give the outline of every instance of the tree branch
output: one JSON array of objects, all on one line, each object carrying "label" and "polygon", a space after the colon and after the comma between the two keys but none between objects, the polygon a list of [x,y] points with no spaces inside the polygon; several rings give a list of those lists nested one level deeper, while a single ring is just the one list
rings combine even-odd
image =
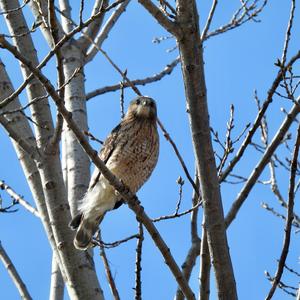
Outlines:
[{"label": "tree branch", "polygon": [[142,269],[141,265],[142,259],[142,249],[144,237],[143,231],[143,227],[142,223],[139,222],[139,236],[137,242],[136,250],[136,254],[135,275],[136,273],[135,280],[135,300],[142,300],[142,294],[141,277],[141,273]]},{"label": "tree branch", "polygon": [[284,233],[284,239],[283,246],[278,265],[277,269],[276,274],[273,280],[272,286],[265,300],[270,300],[274,294],[277,286],[279,283],[282,276],[285,264],[286,259],[288,254],[290,242],[290,238],[294,212],[295,185],[296,171],[297,170],[298,158],[300,143],[300,125],[299,125],[293,154],[290,174],[288,200],[288,205],[286,221]]},{"label": "tree branch", "polygon": [[270,104],[273,100],[273,97],[275,92],[285,75],[287,71],[300,57],[300,50],[290,60],[285,66],[280,69],[267,94],[267,97],[262,106],[252,126],[244,140],[240,148],[237,152],[234,158],[229,162],[228,166],[225,170],[221,175],[219,179],[220,182],[224,181],[225,179],[230,173],[243,155],[246,149],[249,145],[256,131],[259,127],[262,119],[266,112]]},{"label": "tree branch", "polygon": [[[155,82],[161,80],[164,76],[168,75],[172,74],[171,73],[180,61],[180,57],[178,57],[166,66],[163,70],[158,73],[151,76],[140,79],[131,80],[131,82],[134,86],[139,85],[144,85]],[[87,101],[93,98],[94,97],[104,94],[108,92],[113,92],[121,89],[121,83],[109,86],[102,87],[104,88],[97,89],[91,92],[87,93],[86,98]],[[131,87],[131,84],[127,82],[123,82],[123,88],[126,88]]]},{"label": "tree branch", "polygon": [[[120,297],[116,286],[115,281],[112,275],[108,260],[105,251],[104,247],[100,242],[100,255],[102,259],[106,275],[112,294],[114,298],[114,300],[120,300]],[[101,233],[99,229],[98,234],[99,240],[101,240]]]},{"label": "tree branch", "polygon": [[292,123],[300,111],[300,97],[299,97],[296,104],[294,104],[288,115],[285,118],[279,129],[267,148],[264,153],[259,162],[254,169],[250,175],[247,181],[234,202],[231,207],[225,219],[226,227],[228,227],[234,219],[245,200],[267,164],[270,160],[275,151],[280,144]]},{"label": "tree branch", "polygon": [[[87,50],[90,46],[90,41],[84,36],[88,36],[91,40],[94,40],[103,22],[105,15],[106,14],[102,14],[101,18],[99,18],[93,22],[87,27],[85,29],[82,36],[78,39],[78,42],[84,54]],[[107,7],[109,3],[109,0],[96,0],[92,11],[92,15],[93,15],[102,10],[102,9]],[[82,20],[79,22],[82,23]]]},{"label": "tree branch", "polygon": [[229,299],[233,300],[237,299],[237,295],[233,269],[229,252],[226,233],[222,203],[215,161],[210,132],[209,117],[207,104],[206,85],[204,73],[203,53],[202,46],[200,39],[199,20],[197,9],[195,1],[187,0],[177,0],[177,21],[183,33],[182,38],[176,37],[180,52],[182,71],[184,81],[187,107],[189,115],[194,152],[196,157],[197,168],[199,173],[201,190],[206,223],[205,222],[208,238],[209,250],[215,273],[217,285],[218,297],[221,299]]},{"label": "tree branch", "polygon": [[0,258],[2,261],[4,266],[7,270],[11,278],[19,292],[21,298],[25,300],[32,300],[32,298],[29,293],[26,286],[20,276],[11,260],[2,245],[0,240]]},{"label": "tree branch", "polygon": [[[201,250],[200,251],[201,262],[200,271],[199,282],[200,286],[199,295],[199,300],[209,300],[210,292],[210,272],[211,268],[210,257],[207,238],[207,233],[205,227],[203,226]],[[205,226],[204,221],[203,220],[203,224]]]},{"label": "tree branch", "polygon": [[19,195],[9,186],[7,184],[6,185],[4,181],[0,180],[0,189],[4,190],[13,198],[15,202],[20,204],[21,205],[27,210],[37,217],[39,218],[40,216],[38,211]]},{"label": "tree branch", "polygon": [[17,51],[17,49],[9,44],[1,34],[0,36],[0,47],[8,50],[29,69],[44,86],[47,91],[52,98],[67,124],[76,136],[80,144],[103,175],[109,182],[122,196],[128,205],[135,213],[139,221],[142,222],[145,227],[163,256],[165,261],[187,299],[194,299],[195,297],[187,282],[172,255],[168,247],[152,222],[149,218],[135,195],[114,176],[99,157],[97,152],[87,143],[85,136],[75,123],[69,111],[64,106],[55,89],[44,75],[39,70],[32,66],[31,62],[26,59],[22,54]]},{"label": "tree branch", "polygon": [[54,252],[52,256],[52,261],[51,278],[50,291],[49,300],[63,300],[64,298],[64,283],[63,279],[56,256],[55,257]]},{"label": "tree branch", "polygon": [[[125,11],[130,1],[131,0],[124,0],[116,9],[111,15],[103,26],[101,30],[96,38],[94,43],[100,47],[100,49],[104,41],[108,36],[109,33],[116,23],[119,18]],[[97,48],[88,40],[87,41],[89,46],[91,46],[91,47],[87,52],[85,60],[85,64],[86,64],[92,60],[98,52]]]},{"label": "tree branch", "polygon": [[210,28],[211,23],[214,16],[215,12],[218,2],[218,0],[213,0],[213,1],[208,17],[205,25],[201,35],[201,39],[203,42],[206,38],[208,31]]},{"label": "tree branch", "polygon": [[138,0],[139,3],[144,6],[145,9],[156,19],[158,23],[173,35],[178,37],[178,38],[182,36],[182,33],[180,29],[176,23],[171,21],[154,3],[150,0]]}]

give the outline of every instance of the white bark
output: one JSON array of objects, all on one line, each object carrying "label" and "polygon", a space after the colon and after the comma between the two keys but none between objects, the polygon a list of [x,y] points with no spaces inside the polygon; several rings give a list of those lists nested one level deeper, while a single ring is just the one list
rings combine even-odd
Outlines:
[{"label": "white bark", "polygon": [[[39,215],[49,239],[54,243],[52,231],[50,225],[49,218],[45,202],[43,190],[39,173],[35,163],[29,155],[25,152],[23,150],[16,141],[12,139],[12,143],[14,147],[32,194],[38,209]],[[10,115],[1,116],[0,122],[4,127],[9,129],[11,128],[19,134],[21,138],[34,148],[37,146],[32,131],[26,118],[20,113],[8,114]],[[13,93],[13,87],[3,64],[0,60],[0,100],[4,99],[8,96]],[[21,105],[17,97],[16,99],[5,107],[6,111],[10,111],[20,109]]]},{"label": "white bark", "polygon": [[[70,297],[73,299],[103,299],[102,292],[97,279],[93,264],[85,254],[76,250],[73,246],[73,233],[68,227],[68,223],[70,219],[70,209],[67,203],[67,197],[64,185],[58,152],[54,153],[45,151],[48,142],[53,133],[53,126],[49,106],[46,99],[31,105],[32,117],[40,126],[35,126],[37,145],[40,149],[41,156],[37,162],[49,215],[50,223],[52,227],[54,239],[51,239],[51,243],[53,251],[57,251],[57,257],[59,258],[60,268],[64,272]],[[17,35],[14,41],[20,52],[25,53],[28,59],[36,66],[38,63],[36,53],[30,35],[19,36],[20,33],[28,32],[28,28],[21,10],[18,10],[8,15],[6,21],[12,35]],[[27,92],[30,101],[45,94],[44,87],[35,79],[28,85]],[[17,0],[10,1],[2,0],[0,3],[3,10],[9,10],[20,6]],[[23,76],[26,77],[31,73],[21,65]]]},{"label": "white bark", "polygon": [[[53,47],[54,43],[53,42],[52,33],[51,35],[48,19],[48,0],[31,0],[33,1],[29,1],[28,5],[29,5],[36,20],[35,22],[37,23],[41,23],[40,27],[42,32],[50,47]],[[58,35],[61,39],[64,33],[62,27],[61,27],[59,22],[57,22],[58,30]]]},{"label": "white bark", "polygon": [[52,261],[51,279],[50,292],[49,300],[63,300],[64,296],[64,283],[58,263],[56,258],[53,254]]},{"label": "white bark", "polygon": [[[102,16],[93,22],[86,28],[84,29],[83,34],[79,40],[78,41],[81,45],[82,50],[85,54],[90,45],[90,40],[94,40],[103,22],[105,15],[103,12]],[[99,12],[100,9],[108,6],[109,0],[96,0],[91,14],[92,16]],[[88,40],[87,36],[88,37],[90,38]]]},{"label": "white bark", "polygon": [[[106,22],[95,39],[95,44],[99,47],[101,48],[102,44],[108,36],[109,33],[116,23],[121,15],[126,9],[130,1],[131,0],[126,0],[122,3],[121,3],[111,15]],[[93,45],[91,45],[90,50],[89,48],[87,52],[86,63],[92,61],[92,60],[98,52],[98,48]]]},{"label": "white bark", "polygon": [[62,15],[61,16],[61,22],[63,30],[67,33],[69,33],[73,28],[73,26],[71,20],[71,7],[68,0],[59,0],[59,5],[60,11],[64,14]]},{"label": "white bark", "polygon": [[[90,165],[88,157],[69,128],[65,126],[63,133],[64,147],[63,151],[67,159],[66,163],[67,167],[68,198],[72,214],[73,216],[77,211],[77,205],[79,200],[81,200],[87,189],[89,183],[90,171],[89,167]],[[73,118],[82,131],[88,131],[84,82],[84,75],[82,71],[80,71],[65,88],[65,107],[71,112]],[[68,81],[72,76],[77,68],[82,67],[83,61],[82,53],[79,48],[72,44],[64,48],[64,70],[65,80]]]}]

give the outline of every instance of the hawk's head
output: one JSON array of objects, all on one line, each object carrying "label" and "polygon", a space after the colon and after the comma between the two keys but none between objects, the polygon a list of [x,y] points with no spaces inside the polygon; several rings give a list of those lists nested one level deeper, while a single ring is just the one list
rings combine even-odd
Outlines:
[{"label": "hawk's head", "polygon": [[154,100],[152,98],[145,96],[140,96],[131,101],[127,112],[127,116],[133,116],[139,118],[152,120],[156,120],[157,114],[156,104]]}]

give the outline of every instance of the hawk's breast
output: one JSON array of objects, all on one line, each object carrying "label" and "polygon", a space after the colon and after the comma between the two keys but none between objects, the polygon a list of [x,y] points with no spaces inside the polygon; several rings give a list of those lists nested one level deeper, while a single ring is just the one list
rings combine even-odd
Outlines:
[{"label": "hawk's breast", "polygon": [[142,121],[135,121],[122,128],[118,136],[118,142],[114,151],[107,164],[108,168],[129,187],[131,191],[135,193],[145,182],[150,176],[157,162],[159,149],[159,139],[156,124],[152,122]]}]

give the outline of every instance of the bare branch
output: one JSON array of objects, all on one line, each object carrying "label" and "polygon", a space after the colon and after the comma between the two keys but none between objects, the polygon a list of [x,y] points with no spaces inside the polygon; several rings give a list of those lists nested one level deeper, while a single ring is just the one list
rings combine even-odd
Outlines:
[{"label": "bare branch", "polygon": [[156,19],[158,23],[173,35],[178,37],[178,38],[182,36],[182,33],[179,27],[175,23],[168,19],[168,17],[150,0],[138,0],[139,3],[144,6],[145,9]]},{"label": "bare branch", "polygon": [[212,258],[215,274],[218,293],[218,297],[222,299],[229,299],[233,300],[237,299],[237,293],[233,269],[227,240],[221,196],[210,132],[210,126],[207,101],[206,86],[204,71],[203,53],[202,44],[200,39],[199,18],[195,0],[176,0],[177,21],[183,33],[182,38],[176,36],[181,59],[182,72],[185,88],[186,102],[192,135],[192,139],[194,152],[200,179],[200,184],[204,209],[210,254]]},{"label": "bare branch", "polygon": [[[209,300],[210,292],[210,273],[211,267],[209,251],[207,239],[207,233],[205,228],[203,225],[202,240],[200,254],[201,259],[200,274],[199,282],[200,286],[199,295],[199,300]],[[205,222],[204,220],[203,223]]]},{"label": "bare branch", "polygon": [[54,254],[53,256],[52,254],[52,261],[51,278],[50,291],[49,300],[63,300],[64,296],[64,284],[63,277],[62,277],[58,262],[57,263],[57,259]]},{"label": "bare branch", "polygon": [[[278,286],[282,291],[291,296],[296,297],[296,293],[292,292],[294,291],[298,291],[296,290],[298,289],[292,286],[287,285],[281,281],[278,284]],[[274,278],[272,278],[270,274],[268,273],[270,272],[265,271],[265,274],[267,278],[270,282],[273,282]],[[298,300],[298,298],[296,299]]]},{"label": "bare branch", "polygon": [[296,275],[296,276],[300,277],[300,273],[296,272],[294,269],[290,268],[285,264],[284,267],[290,272]]},{"label": "bare branch", "polygon": [[[136,86],[137,85],[144,85],[155,82],[161,80],[164,76],[169,75],[170,75],[173,70],[177,65],[180,61],[180,57],[178,57],[169,64],[160,72],[151,76],[141,79],[139,79],[131,80],[132,84]],[[121,83],[113,85],[104,87],[91,92],[87,93],[86,98],[86,100],[89,100],[94,97],[104,94],[108,92],[113,92],[119,90],[121,87]],[[127,82],[123,82],[123,88],[127,88],[132,86]]]},{"label": "bare branch", "polygon": [[248,8],[247,6],[249,0],[245,1],[243,1],[243,3],[241,7],[235,12],[230,21],[226,24],[215,30],[211,32],[208,32],[204,37],[206,40],[211,37],[227,32],[241,26],[242,25],[247,22],[252,20],[255,21],[255,19],[263,9],[265,7],[268,2],[268,0],[264,0],[262,4],[259,8],[256,8],[256,3],[259,1],[255,0],[254,0],[252,4],[250,4]]},{"label": "bare branch", "polygon": [[4,37],[0,35],[0,47],[8,50],[29,69],[44,86],[46,90],[52,98],[67,124],[73,132],[81,145],[91,159],[104,176],[110,183],[122,196],[128,205],[136,214],[139,221],[141,221],[151,236],[153,240],[163,256],[172,273],[183,292],[188,299],[194,299],[195,297],[187,282],[172,255],[170,250],[149,218],[135,195],[131,193],[129,189],[112,174],[100,158],[95,150],[91,148],[91,147],[86,140],[84,135],[81,130],[76,124],[72,118],[72,116],[64,106],[59,96],[49,81],[40,71],[40,70],[32,66],[31,62],[29,61],[11,45],[6,41]]},{"label": "bare branch", "polygon": [[135,281],[135,300],[141,300],[142,298],[142,294],[141,277],[141,273],[142,269],[141,265],[142,259],[142,249],[144,237],[143,231],[143,227],[142,223],[139,222],[139,237],[137,242],[136,253],[135,275],[136,273]]},{"label": "bare branch", "polygon": [[181,213],[175,213],[171,215],[162,216],[151,220],[153,221],[151,222],[158,222],[164,220],[172,219],[180,217],[188,214],[191,213],[197,209],[202,205],[202,201],[200,201],[191,208]]},{"label": "bare branch", "polygon": [[241,158],[246,149],[250,143],[256,131],[260,125],[262,119],[269,106],[273,99],[274,94],[286,72],[300,57],[300,51],[298,51],[295,56],[292,57],[285,67],[281,68],[278,73],[269,91],[268,92],[267,97],[262,106],[252,126],[242,144],[235,156],[230,162],[228,166],[222,174],[218,181],[222,182],[226,178],[233,169],[237,163]]},{"label": "bare branch", "polygon": [[7,185],[4,181],[0,180],[0,189],[4,190],[13,198],[15,202],[20,204],[21,205],[27,210],[37,217],[39,218],[40,216],[38,211],[32,206],[22,197],[14,191],[11,187]]},{"label": "bare branch", "polygon": [[98,246],[103,247],[108,249],[110,248],[114,248],[133,239],[139,238],[139,236],[137,233],[126,238],[110,243],[105,242],[102,240],[93,239],[93,243]]},{"label": "bare branch", "polygon": [[[107,279],[108,282],[113,296],[114,298],[114,300],[120,300],[119,294],[113,277],[111,271],[107,257],[105,251],[104,246],[100,244],[100,255],[102,259],[104,266]],[[99,229],[98,234],[99,239],[101,239],[101,233]]]},{"label": "bare branch", "polygon": [[[59,91],[60,98],[64,99],[64,95],[65,93],[64,88],[65,78],[63,68],[63,58],[62,53],[60,48],[55,54],[57,63],[57,74],[58,80],[57,84],[60,90]],[[54,0],[48,0],[48,11],[50,30],[55,46],[59,40],[58,30],[58,26],[56,20],[55,10],[54,5]],[[53,151],[58,151],[59,142],[61,138],[62,131],[63,125],[63,119],[61,115],[57,112],[56,121],[56,126],[52,137],[49,144]]]},{"label": "bare branch", "polygon": [[[89,48],[90,44],[89,40],[86,39],[85,35],[89,36],[92,40],[94,40],[103,22],[105,15],[104,13],[101,18],[98,19],[92,23],[83,31],[83,35],[78,39],[78,42],[84,54],[87,50]],[[100,10],[107,7],[109,3],[109,0],[96,0],[92,11],[92,16]],[[81,24],[83,23],[82,16],[82,9],[80,13],[79,23]],[[73,24],[76,25],[73,21],[70,20],[71,16],[68,17],[70,17],[69,21]],[[81,8],[83,8],[83,5],[81,5]]]},{"label": "bare branch", "polygon": [[26,286],[20,276],[11,260],[2,245],[0,240],[0,258],[2,261],[4,266],[7,270],[12,280],[19,292],[21,298],[25,300],[32,300],[32,298],[29,293],[26,287]]},{"label": "bare branch", "polygon": [[213,0],[213,1],[208,17],[205,25],[201,35],[201,40],[204,41],[206,39],[207,33],[210,28],[211,23],[218,3],[218,0]]},{"label": "bare branch", "polygon": [[188,170],[178,149],[176,145],[163,125],[159,119],[157,119],[157,122],[163,133],[167,141],[169,141],[183,169],[186,176],[199,198],[200,200],[200,196],[199,191],[196,186]]},{"label": "bare branch", "polygon": [[16,8],[7,10],[0,12],[0,15],[10,14],[15,12],[19,10],[21,10],[31,1],[29,0],[25,0],[27,1],[23,1],[23,4]]},{"label": "bare branch", "polygon": [[[98,35],[95,39],[94,43],[99,47],[101,48],[102,45],[105,40],[108,36],[109,33],[112,29],[118,20],[120,16],[124,13],[130,1],[131,0],[124,0],[116,9],[111,15],[103,26]],[[88,41],[90,40],[86,40],[89,42],[89,46],[91,46],[86,55],[85,63],[87,64],[87,63],[91,61],[98,52],[97,48],[93,46],[94,45]],[[91,39],[94,40],[94,38]]]},{"label": "bare branch", "polygon": [[71,22],[69,22],[69,18],[71,17],[71,11],[72,9],[70,5],[69,0],[59,0],[59,6],[60,10],[59,10],[61,17],[61,22],[63,30],[67,33],[69,33],[71,30],[72,32],[73,27]]},{"label": "bare branch", "polygon": [[[188,251],[185,259],[181,267],[184,275],[187,280],[189,281],[192,271],[196,263],[196,260],[200,253],[200,247],[201,241],[198,235],[198,209],[194,209],[192,212],[191,217],[190,231],[191,235],[191,245]],[[183,300],[184,296],[182,292],[178,286],[176,293],[175,298],[174,300]],[[196,205],[198,201],[198,195],[193,190],[192,205]],[[197,169],[195,172],[195,183],[198,189],[199,189],[199,179]]]},{"label": "bare branch", "polygon": [[[300,111],[300,105],[295,103],[288,115],[287,115],[273,139],[267,148],[265,152],[249,177],[247,181],[232,205],[225,219],[227,228],[229,226],[236,216],[240,208],[246,199],[247,197],[261,173],[264,169],[266,165],[269,161],[277,148],[280,144],[292,123],[297,115]],[[299,104],[300,97],[296,100]]]},{"label": "bare branch", "polygon": [[[75,28],[70,32],[65,34],[53,48],[45,57],[41,62],[40,64],[35,67],[38,69],[42,69],[56,53],[59,49],[65,45],[65,43],[72,39],[74,35],[81,31],[95,20],[101,17],[104,12],[108,11],[114,7],[114,4],[111,5],[105,9],[101,9],[98,13],[94,15],[85,22],[81,25],[83,26],[78,26]],[[0,103],[0,109],[2,108],[15,99],[26,87],[29,82],[34,78],[34,74],[30,74],[16,91],[6,98],[1,102]]]},{"label": "bare branch", "polygon": [[291,7],[290,16],[287,28],[285,40],[282,56],[281,61],[282,65],[284,66],[286,61],[287,53],[290,40],[292,27],[293,26],[294,14],[296,5],[295,0],[291,0]]},{"label": "bare branch", "polygon": [[289,182],[288,205],[286,221],[284,233],[284,239],[283,246],[278,265],[275,277],[274,277],[272,286],[265,300],[270,300],[274,294],[277,286],[279,283],[282,276],[286,259],[288,254],[290,242],[290,238],[293,218],[294,213],[293,211],[294,207],[295,187],[295,180],[297,167],[299,150],[300,144],[300,125],[299,125],[295,144],[294,149],[291,167],[290,178]]}]

